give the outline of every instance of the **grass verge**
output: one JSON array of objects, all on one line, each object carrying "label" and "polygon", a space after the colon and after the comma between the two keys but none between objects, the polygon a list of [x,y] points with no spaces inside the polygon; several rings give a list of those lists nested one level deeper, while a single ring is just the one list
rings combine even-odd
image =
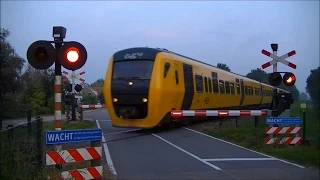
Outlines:
[{"label": "grass verge", "polygon": [[[63,121],[62,124],[62,128],[63,130],[74,129],[86,129],[95,128],[96,126],[96,125],[95,121],[85,120],[82,121],[72,122]],[[54,124],[51,122],[45,122],[43,125],[43,129],[46,130],[54,130]]]},{"label": "grass verge", "polygon": [[[273,146],[265,145],[265,136],[266,138],[265,129],[266,127],[265,122],[265,118],[259,118],[259,122],[257,127],[254,127],[253,121],[247,123],[237,127],[229,124],[220,128],[203,128],[201,131],[209,135],[240,145],[244,147],[264,153],[278,158],[285,159],[289,161],[301,164],[307,166],[312,166],[320,168],[320,155],[319,148],[320,150],[319,120],[319,116],[315,109],[309,107],[305,109],[306,113],[306,139],[310,141],[307,145],[295,146]],[[300,116],[302,111],[299,104],[293,104],[291,110],[292,116]]]}]

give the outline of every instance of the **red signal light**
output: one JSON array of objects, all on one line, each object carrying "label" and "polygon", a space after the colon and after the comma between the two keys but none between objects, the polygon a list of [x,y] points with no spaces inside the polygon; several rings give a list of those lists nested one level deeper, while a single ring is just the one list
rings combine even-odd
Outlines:
[{"label": "red signal light", "polygon": [[287,72],[283,77],[283,83],[287,86],[293,86],[295,84],[296,80],[296,78],[294,74],[292,73]]},{"label": "red signal light", "polygon": [[73,47],[69,48],[66,52],[66,56],[68,61],[73,63],[74,62],[78,61],[79,57],[79,53],[80,54],[78,49]]},{"label": "red signal light", "polygon": [[86,63],[87,59],[87,52],[84,46],[78,42],[72,41],[70,42],[65,42],[61,48],[59,50],[58,54],[58,58],[60,62],[63,67],[69,70],[74,70],[72,71],[79,69]]}]

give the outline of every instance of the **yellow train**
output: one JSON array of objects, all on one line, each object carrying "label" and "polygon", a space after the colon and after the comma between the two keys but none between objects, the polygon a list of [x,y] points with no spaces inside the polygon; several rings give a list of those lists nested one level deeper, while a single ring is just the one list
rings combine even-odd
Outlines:
[{"label": "yellow train", "polygon": [[[113,126],[118,127],[153,128],[174,121],[170,114],[170,110],[221,109],[248,109],[267,108],[272,99],[272,86],[265,84],[259,82],[237,74],[223,70],[211,65],[202,62],[164,49],[143,47],[139,47],[121,50],[115,53],[110,59],[105,79],[103,90],[105,101]],[[279,88],[278,91],[288,92]]]}]

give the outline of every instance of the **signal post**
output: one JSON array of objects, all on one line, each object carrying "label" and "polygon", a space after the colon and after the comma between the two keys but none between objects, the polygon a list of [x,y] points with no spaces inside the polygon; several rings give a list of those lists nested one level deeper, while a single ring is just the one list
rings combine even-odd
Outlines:
[{"label": "signal post", "polygon": [[79,84],[75,84],[75,80],[77,79],[84,83],[85,80],[79,77],[84,74],[86,73],[84,71],[77,74],[76,75],[74,70],[73,69],[71,76],[70,76],[68,72],[64,71],[62,73],[68,76],[63,80],[66,81],[71,78],[71,82],[73,82],[66,87],[67,92],[72,93],[70,94],[66,94],[65,97],[66,97],[65,104],[67,105],[71,105],[72,109],[72,112],[71,121],[76,121],[76,114],[75,109],[76,105],[75,98],[75,92],[79,92],[82,90],[82,86]]},{"label": "signal post", "polygon": [[[266,144],[271,144],[277,141],[278,138],[274,138],[272,132],[275,128],[282,129],[277,125],[286,125],[293,124],[297,125],[300,121],[291,117],[290,113],[291,108],[290,106],[293,102],[292,93],[284,93],[278,94],[277,90],[277,86],[278,86],[283,82],[287,86],[292,86],[295,84],[296,78],[294,74],[290,72],[278,72],[277,63],[280,62],[296,70],[296,65],[284,59],[292,56],[296,54],[295,50],[292,51],[279,57],[277,54],[278,48],[278,44],[271,44],[271,47],[274,53],[271,53],[263,49],[261,53],[271,58],[274,59],[262,65],[263,70],[264,69],[272,65],[273,65],[273,72],[269,76],[269,82],[273,87],[273,98],[268,111],[266,122],[270,127],[266,129],[266,133],[269,134],[269,138],[266,138]],[[294,142],[299,145],[300,141],[298,136],[297,139],[283,138],[279,138],[281,142],[279,144],[283,143],[287,144],[288,143]],[[273,118],[279,116],[287,118]],[[283,78],[280,73],[284,73]],[[283,127],[289,129],[292,127]],[[295,128],[300,128],[299,126]]]},{"label": "signal post", "polygon": [[[66,28],[61,26],[53,26],[53,35],[54,41],[40,40],[36,41],[30,45],[27,51],[27,58],[30,65],[36,69],[40,69],[42,70],[50,68],[55,63],[55,84],[54,88],[55,100],[55,118],[54,120],[55,130],[58,131],[62,130],[62,123],[61,121],[62,117],[61,113],[62,109],[62,79],[61,66],[67,69],[71,70],[75,70],[80,68],[86,63],[87,57],[87,52],[84,46],[78,42],[74,41],[63,41],[66,36]],[[62,149],[61,145],[55,145],[57,151]],[[61,165],[55,166],[59,169],[61,169]],[[54,43],[55,47],[51,44]]]},{"label": "signal post", "polygon": [[[278,108],[284,108],[284,106],[281,107],[281,100],[287,99],[286,100],[292,99],[292,95],[290,94],[286,94],[280,95],[285,97],[287,98],[283,98],[279,97],[277,90],[277,86],[279,86],[282,82],[287,86],[292,86],[295,84],[296,78],[294,74],[290,72],[278,72],[277,67],[277,63],[280,62],[294,69],[296,69],[296,65],[286,60],[285,59],[292,56],[296,54],[295,50],[292,51],[279,57],[277,54],[278,48],[278,44],[271,44],[271,47],[273,51],[273,53],[271,53],[263,49],[262,49],[261,53],[271,58],[274,59],[262,65],[263,70],[264,69],[272,65],[273,65],[273,71],[269,76],[269,82],[273,87],[273,98],[269,108],[270,110],[274,110],[268,115],[275,116],[279,116],[281,111],[282,112],[286,109],[284,109],[277,111]],[[282,78],[281,73],[285,73],[284,74]]]}]

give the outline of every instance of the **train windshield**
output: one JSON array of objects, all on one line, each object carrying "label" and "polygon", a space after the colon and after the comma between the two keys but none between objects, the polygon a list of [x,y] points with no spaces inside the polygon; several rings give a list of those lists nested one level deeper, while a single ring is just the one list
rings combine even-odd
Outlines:
[{"label": "train windshield", "polygon": [[133,78],[146,79],[150,79],[152,74],[153,66],[154,61],[142,60],[138,60],[136,61],[122,61],[114,62],[113,69],[113,79],[119,79],[124,78],[128,79]]}]

